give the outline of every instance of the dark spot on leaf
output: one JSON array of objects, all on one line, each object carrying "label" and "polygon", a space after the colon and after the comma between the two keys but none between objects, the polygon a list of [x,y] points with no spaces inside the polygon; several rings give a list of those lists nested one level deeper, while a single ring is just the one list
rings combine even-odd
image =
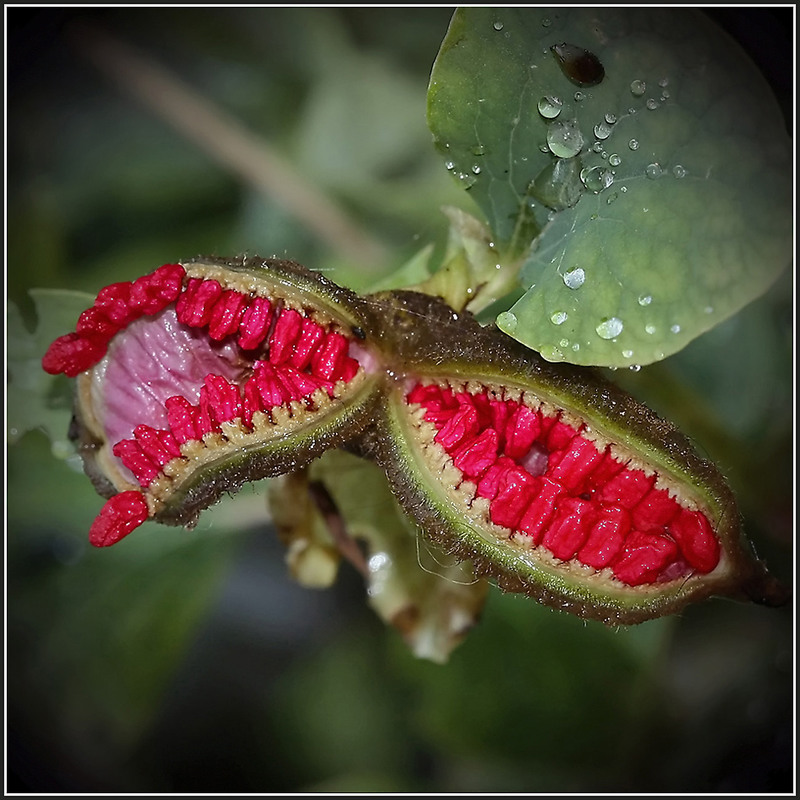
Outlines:
[{"label": "dark spot on leaf", "polygon": [[605,74],[604,67],[596,55],[581,47],[567,43],[560,43],[550,48],[556,57],[562,72],[574,83],[580,86],[593,86],[599,84],[603,79]]}]

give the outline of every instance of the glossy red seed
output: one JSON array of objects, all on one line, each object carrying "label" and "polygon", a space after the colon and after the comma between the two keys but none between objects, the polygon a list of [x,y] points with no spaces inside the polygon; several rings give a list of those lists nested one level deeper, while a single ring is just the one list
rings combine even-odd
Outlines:
[{"label": "glossy red seed", "polygon": [[240,323],[247,306],[247,296],[233,290],[224,290],[215,304],[211,313],[208,331],[211,340],[220,341],[236,333],[239,329]]},{"label": "glossy red seed", "polygon": [[542,433],[541,415],[537,412],[524,405],[519,405],[510,416],[504,432],[505,445],[504,453],[511,458],[518,459],[524,457]]},{"label": "glossy red seed", "polygon": [[180,296],[185,270],[179,264],[168,264],[161,267],[151,274],[142,276],[134,281],[131,287],[129,302],[130,309],[140,315],[154,315],[168,306]]},{"label": "glossy red seed", "polygon": [[325,337],[324,331],[320,325],[308,318],[302,318],[300,334],[288,359],[288,363],[297,370],[305,370],[310,364],[313,356]]},{"label": "glossy red seed", "polygon": [[491,500],[495,497],[500,487],[500,482],[502,477],[505,472],[517,466],[513,459],[501,455],[486,471],[478,483],[477,488],[477,495]]},{"label": "glossy red seed", "polygon": [[215,374],[208,374],[205,379],[205,386],[207,397],[213,411],[213,415],[218,422],[229,421],[241,416],[242,410],[242,399],[238,386],[231,383],[223,377]]},{"label": "glossy red seed", "polygon": [[239,346],[246,350],[254,349],[260,345],[268,334],[273,314],[272,305],[268,298],[260,297],[254,297],[244,312],[239,326]]},{"label": "glossy red seed", "polygon": [[339,373],[343,359],[348,355],[349,343],[343,335],[337,332],[330,332],[312,358],[311,365],[313,374],[326,380],[338,380]]},{"label": "glossy red seed", "polygon": [[563,487],[543,475],[534,479],[535,497],[526,509],[519,522],[519,530],[531,537],[536,545],[540,543],[547,525],[554,514],[558,498],[564,494]]},{"label": "glossy red seed", "polygon": [[216,280],[204,280],[192,277],[188,282],[186,288],[179,298],[176,304],[176,310],[178,321],[182,324],[192,327],[203,327],[208,325],[215,304],[219,299],[223,291],[221,286]]},{"label": "glossy red seed", "polygon": [[132,472],[138,482],[146,489],[159,474],[160,469],[144,452],[138,442],[134,439],[126,439],[118,442],[113,446],[112,451],[116,457],[120,459],[124,466]]},{"label": "glossy red seed", "polygon": [[454,465],[460,470],[465,477],[473,480],[481,477],[492,464],[498,459],[498,436],[495,428],[485,428],[476,438],[463,443],[452,452]]},{"label": "glossy red seed", "polygon": [[121,327],[126,326],[138,316],[137,312],[130,307],[130,294],[133,285],[129,282],[118,282],[107,286],[100,290],[94,303],[94,307],[101,311],[110,320]]},{"label": "glossy red seed", "polygon": [[266,410],[263,405],[258,387],[258,383],[255,377],[251,376],[246,382],[244,387],[242,411],[242,418],[244,426],[248,428],[252,428],[252,423],[253,415],[257,412]]},{"label": "glossy red seed", "polygon": [[274,369],[268,362],[261,361],[256,363],[254,373],[251,379],[255,384],[260,401],[261,408],[267,410],[284,404],[291,400],[291,396],[286,390],[278,378]]},{"label": "glossy red seed", "polygon": [[471,404],[462,404],[459,408],[438,431],[434,439],[438,443],[448,452],[453,451],[463,442],[473,439],[479,432],[478,412]]},{"label": "glossy red seed", "polygon": [[642,531],[663,531],[677,515],[680,511],[680,507],[676,500],[670,496],[666,490],[653,488],[649,491],[632,510],[633,527]]},{"label": "glossy red seed", "polygon": [[75,331],[79,334],[93,336],[108,341],[118,332],[122,329],[121,326],[109,319],[102,310],[93,306],[80,314],[77,322]]},{"label": "glossy red seed", "polygon": [[546,446],[549,451],[566,450],[574,438],[578,435],[578,431],[573,427],[559,420],[555,420],[546,435]]},{"label": "glossy red seed", "polygon": [[631,510],[651,489],[655,481],[655,475],[646,475],[642,470],[626,468],[618,473],[605,484],[597,493],[597,499],[608,505],[620,505]]},{"label": "glossy red seed", "polygon": [[621,507],[611,506],[601,506],[595,510],[596,518],[591,526],[588,537],[577,553],[577,557],[580,562],[596,569],[601,569],[608,566],[621,551],[626,537],[631,528],[631,520],[630,513]]},{"label": "glossy red seed", "polygon": [[677,545],[673,540],[662,535],[634,530],[628,535],[621,553],[611,566],[614,576],[627,585],[636,586],[655,581],[659,574],[679,555]]},{"label": "glossy red seed", "polygon": [[574,497],[563,497],[558,500],[554,515],[543,534],[541,544],[552,552],[555,557],[564,561],[572,560],[588,538],[596,512],[593,506],[590,502]]},{"label": "glossy red seed", "polygon": [[161,468],[171,460],[181,455],[178,444],[173,435],[168,431],[158,430],[146,425],[139,425],[134,430],[135,439],[148,458]]},{"label": "glossy red seed", "polygon": [[269,361],[276,366],[287,361],[292,352],[294,345],[301,335],[302,325],[302,315],[294,309],[284,309],[278,317],[269,341]]},{"label": "glossy red seed", "polygon": [[560,483],[569,490],[575,493],[580,493],[585,480],[602,460],[603,455],[591,441],[580,436],[574,436],[566,450],[554,452],[549,459],[548,476]]},{"label": "glossy red seed", "polygon": [[318,388],[323,388],[332,392],[332,384],[300,371],[288,366],[284,366],[280,368],[284,384],[290,386],[293,399],[301,399],[306,398],[313,394]]},{"label": "glossy red seed", "polygon": [[516,401],[495,400],[490,400],[489,407],[489,411],[491,419],[490,426],[496,431],[498,439],[498,448],[502,453],[505,449],[505,431],[510,418],[519,405]]},{"label": "glossy red seed", "polygon": [[490,518],[495,524],[512,529],[516,529],[523,514],[536,495],[536,479],[524,470],[518,467],[514,467],[503,472],[498,481],[498,490],[490,506]]},{"label": "glossy red seed", "polygon": [[48,373],[53,375],[62,373],[70,377],[75,377],[79,374],[91,368],[105,356],[107,349],[107,341],[97,336],[74,333],[70,333],[57,338],[49,347],[42,361],[42,367]]},{"label": "glossy red seed", "polygon": [[109,499],[91,525],[89,533],[89,542],[96,547],[103,547],[112,545],[119,541],[145,522],[149,516],[149,512],[145,498],[141,492],[133,490],[120,493]]},{"label": "glossy red seed", "polygon": [[719,562],[720,556],[720,547],[708,520],[701,512],[681,509],[669,529],[669,534],[676,540],[683,556],[689,565],[696,571],[704,574],[709,572],[715,568]]},{"label": "glossy red seed", "polygon": [[188,441],[201,439],[201,435],[197,424],[199,412],[199,408],[193,405],[183,396],[172,396],[165,401],[165,405],[169,427],[177,442],[182,444]]}]

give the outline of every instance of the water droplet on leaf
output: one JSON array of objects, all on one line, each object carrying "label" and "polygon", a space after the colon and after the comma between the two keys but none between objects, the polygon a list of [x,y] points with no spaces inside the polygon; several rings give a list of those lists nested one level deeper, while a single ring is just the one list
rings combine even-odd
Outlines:
[{"label": "water droplet on leaf", "polygon": [[639,143],[637,139],[633,138],[629,140],[628,145],[630,149],[634,151],[638,149],[639,147]]},{"label": "water droplet on leaf", "polygon": [[658,163],[654,162],[647,165],[645,172],[647,178],[655,180],[661,177],[663,173],[661,166]]},{"label": "water droplet on leaf", "polygon": [[641,96],[645,93],[646,89],[646,84],[643,80],[636,79],[631,82],[630,86],[630,90],[633,95],[637,97]]},{"label": "water droplet on leaf", "polygon": [[618,317],[611,317],[602,321],[597,325],[596,330],[597,334],[602,338],[608,340],[613,339],[619,335],[623,329],[623,323]]},{"label": "water droplet on leaf", "polygon": [[537,106],[539,114],[546,119],[553,119],[559,115],[563,107],[563,103],[561,99],[554,96],[549,95],[547,96],[543,96],[539,101]]},{"label": "water droplet on leaf", "polygon": [[513,312],[507,311],[499,314],[496,320],[496,324],[500,329],[509,334],[512,334],[516,329],[518,322],[516,315]]},{"label": "water droplet on leaf", "polygon": [[674,166],[672,172],[675,178],[680,179],[686,176],[687,170],[681,165],[679,164]]},{"label": "water droplet on leaf", "polygon": [[562,325],[567,319],[569,315],[565,312],[561,311],[557,311],[552,314],[550,318],[551,322],[556,325]]},{"label": "water droplet on leaf", "polygon": [[652,301],[652,295],[643,295],[638,298],[638,302],[640,306],[645,306],[649,305]]},{"label": "water droplet on leaf", "polygon": [[604,68],[598,57],[589,51],[579,46],[567,43],[561,43],[550,48],[554,54],[564,75],[579,86],[593,86],[598,84],[603,80],[605,73]]},{"label": "water droplet on leaf", "polygon": [[579,153],[584,143],[584,139],[575,119],[570,121],[558,121],[550,124],[547,133],[547,141],[549,148],[553,154],[560,158],[571,158]]},{"label": "water droplet on leaf", "polygon": [[499,21],[494,21],[493,26],[494,30],[499,31],[503,30],[504,25],[503,22]]},{"label": "water droplet on leaf", "polygon": [[581,171],[580,176],[581,180],[588,190],[598,193],[605,189],[613,183],[613,174],[608,170],[599,166],[589,168],[585,168]]},{"label": "water droplet on leaf", "polygon": [[576,267],[563,275],[563,280],[566,286],[571,289],[578,289],[585,283],[585,273],[583,269],[579,267]]}]

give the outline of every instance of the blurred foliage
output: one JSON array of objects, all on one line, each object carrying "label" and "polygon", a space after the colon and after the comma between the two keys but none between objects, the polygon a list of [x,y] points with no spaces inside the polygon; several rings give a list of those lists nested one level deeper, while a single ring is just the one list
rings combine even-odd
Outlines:
[{"label": "blurred foliage", "polygon": [[[89,549],[85,534],[102,501],[70,460],[55,460],[45,434],[34,430],[9,447],[7,457],[7,789],[12,792],[272,792],[301,791],[540,792],[789,792],[794,754],[792,612],[711,600],[677,617],[619,631],[588,623],[492,590],[482,621],[444,667],[415,659],[395,630],[385,627],[364,601],[364,583],[354,569],[342,568],[335,587],[317,592],[297,586],[289,577],[282,546],[267,522],[265,486],[249,487],[210,510],[192,533],[148,524],[110,551]],[[430,244],[440,254],[447,248],[446,204],[478,213],[441,164],[424,121],[429,73],[453,10],[443,8],[168,8],[68,9],[7,8],[7,292],[32,330],[36,314],[29,288],[61,288],[87,292],[194,254],[285,254],[359,289],[379,283]],[[790,275],[761,299],[672,358],[637,372],[619,370],[612,376],[685,429],[728,475],[739,495],[747,530],[775,573],[792,581],[792,280]],[[140,50],[249,129],[382,244],[387,256],[372,269],[350,263],[280,206],[226,169],[128,96],[83,56],[74,23],[98,25]],[[716,14],[753,54],[790,110],[791,11],[744,9]]]}]

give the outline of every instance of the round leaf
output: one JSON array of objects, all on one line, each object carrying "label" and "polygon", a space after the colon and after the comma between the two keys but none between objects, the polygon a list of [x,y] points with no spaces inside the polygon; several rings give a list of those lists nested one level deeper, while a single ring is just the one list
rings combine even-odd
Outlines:
[{"label": "round leaf", "polygon": [[527,291],[497,322],[504,331],[553,360],[610,366],[647,364],[670,355],[765,291],[792,259],[791,147],[782,115],[766,81],[736,44],[699,12],[684,10],[467,8],[456,12],[434,67],[429,94],[429,124],[447,163],[486,215],[495,236],[511,258],[527,250],[519,279]]}]

